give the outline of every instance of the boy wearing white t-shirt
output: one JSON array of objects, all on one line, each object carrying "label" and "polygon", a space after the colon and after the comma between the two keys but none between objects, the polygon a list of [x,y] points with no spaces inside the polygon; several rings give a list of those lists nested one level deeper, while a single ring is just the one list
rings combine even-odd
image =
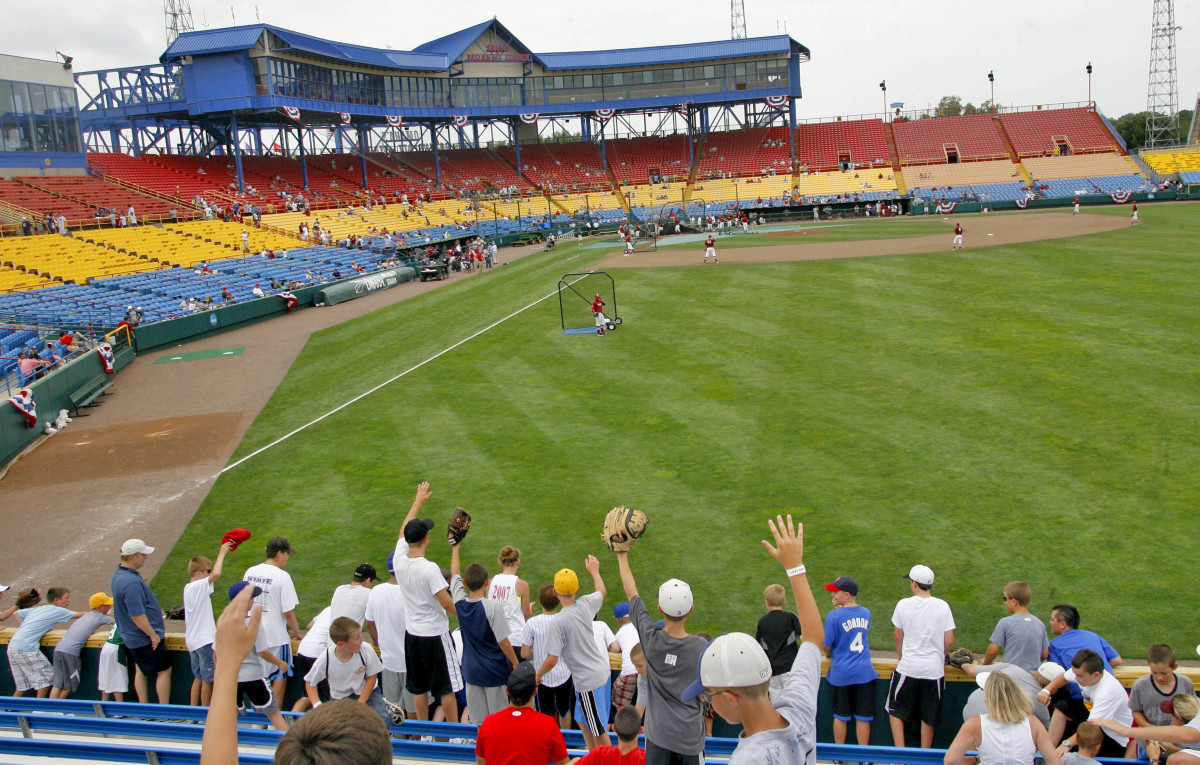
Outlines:
[{"label": "boy wearing white t-shirt", "polygon": [[616,709],[635,703],[638,690],[638,672],[630,658],[630,650],[641,642],[637,631],[630,618],[630,605],[626,600],[614,606],[614,614],[618,627],[615,638],[620,647],[622,659],[620,673],[613,685],[612,700]]},{"label": "boy wearing white t-shirt", "polygon": [[[1133,716],[1129,704],[1129,696],[1120,681],[1111,673],[1105,670],[1103,657],[1090,649],[1083,649],[1076,653],[1071,668],[1051,681],[1038,695],[1038,702],[1048,705],[1051,696],[1068,682],[1077,683],[1085,701],[1090,703],[1089,720],[1112,720],[1123,726],[1133,726]],[[1124,758],[1130,739],[1105,727],[1105,737],[1098,753],[1098,757]],[[1076,736],[1071,736],[1063,741],[1059,748],[1060,754],[1076,745]]]},{"label": "boy wearing white t-shirt", "polygon": [[[297,646],[293,660],[293,671],[295,676],[303,678],[311,670],[317,659],[329,645],[329,630],[332,619],[332,607],[325,607],[308,625],[304,637]],[[311,706],[307,696],[302,695],[293,705],[292,712],[299,713],[305,712]],[[318,695],[322,701],[329,699],[328,684],[323,681],[317,685]]]},{"label": "boy wearing white t-shirt", "polygon": [[301,639],[301,634],[295,612],[299,603],[294,584],[290,576],[284,569],[294,551],[287,538],[275,537],[266,542],[266,561],[249,568],[242,578],[262,590],[255,600],[256,604],[262,605],[261,632],[274,654],[282,663],[282,668],[274,671],[268,676],[274,695],[281,699],[286,692],[287,678],[292,676],[291,638]]},{"label": "boy wearing white t-shirt", "polygon": [[379,685],[394,722],[399,723],[403,716],[415,716],[415,708],[412,695],[405,690],[406,672],[406,662],[404,645],[406,621],[405,610],[405,596],[397,581],[394,571],[394,552],[387,558],[387,569],[390,575],[389,581],[373,586],[367,605],[365,626],[379,650],[382,667]]},{"label": "boy wearing white t-shirt", "polygon": [[188,565],[189,583],[183,589],[183,599],[185,618],[185,643],[189,653],[193,681],[190,700],[191,705],[209,706],[211,698],[215,668],[213,646],[216,628],[210,596],[214,593],[214,584],[221,574],[225,556],[233,549],[235,543],[225,542],[221,546],[215,563],[203,556],[193,557]]},{"label": "boy wearing white t-shirt", "polygon": [[953,646],[955,625],[950,608],[946,602],[930,594],[935,575],[928,566],[915,565],[907,575],[912,596],[897,603],[892,619],[895,630],[894,640],[899,660],[891,679],[886,709],[889,714],[895,747],[905,747],[905,724],[920,720],[920,737],[922,749],[932,746],[935,725],[938,721],[944,688],[945,657]]},{"label": "boy wearing white t-shirt", "polygon": [[[352,619],[361,627],[365,620],[365,615],[372,586],[377,578],[376,569],[369,563],[362,563],[356,567],[351,583],[341,585],[336,588],[331,600],[331,621],[344,616]],[[333,647],[334,643],[331,639],[327,647]]]},{"label": "boy wearing white t-shirt", "polygon": [[330,698],[334,700],[351,698],[371,708],[389,725],[392,721],[383,701],[383,696],[378,686],[378,679],[383,666],[372,647],[363,648],[362,629],[349,617],[340,617],[333,620],[329,628],[329,637],[336,643],[334,648],[323,651],[305,677],[305,692],[314,708],[321,705],[316,686],[323,679],[329,683]]},{"label": "boy wearing white t-shirt", "polygon": [[[272,665],[277,668],[284,663],[271,649],[270,642],[260,624],[253,649],[242,660],[238,670],[236,696],[239,709],[250,708],[267,716],[277,730],[287,732],[288,726],[280,712],[278,700],[268,679],[268,667]],[[239,581],[232,586],[228,592],[231,603],[244,588],[251,587],[255,597],[262,593],[256,593],[257,588],[249,582]],[[245,621],[248,626],[251,621],[249,615]],[[231,655],[226,661],[235,660],[235,656]],[[216,656],[217,661],[221,661],[220,656]]]}]

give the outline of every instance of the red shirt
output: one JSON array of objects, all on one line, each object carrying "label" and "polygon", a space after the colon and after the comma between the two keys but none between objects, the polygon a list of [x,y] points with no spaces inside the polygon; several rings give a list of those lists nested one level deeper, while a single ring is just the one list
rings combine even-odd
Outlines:
[{"label": "red shirt", "polygon": [[619,748],[615,746],[600,746],[590,752],[578,761],[577,765],[644,765],[645,759],[645,750],[638,747],[624,755],[621,754]]},{"label": "red shirt", "polygon": [[596,298],[591,305],[593,313],[601,313],[605,304],[600,298]]},{"label": "red shirt", "polygon": [[955,235],[961,235],[962,233],[962,229],[960,224],[956,224],[955,233]]},{"label": "red shirt", "polygon": [[705,242],[705,248],[713,248],[715,245],[714,239],[710,235]]},{"label": "red shirt", "polygon": [[568,758],[565,742],[554,718],[531,709],[510,707],[486,717],[478,730],[475,753],[489,765],[545,765],[550,762],[559,762]]}]

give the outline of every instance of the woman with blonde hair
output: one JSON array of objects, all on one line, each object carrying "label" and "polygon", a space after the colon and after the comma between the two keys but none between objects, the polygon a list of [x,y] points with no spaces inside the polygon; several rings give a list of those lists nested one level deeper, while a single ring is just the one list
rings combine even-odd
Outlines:
[{"label": "woman with blonde hair", "polygon": [[1190,694],[1179,694],[1161,704],[1162,711],[1170,713],[1174,724],[1167,726],[1143,726],[1132,728],[1107,719],[1092,720],[1094,724],[1120,735],[1147,741],[1147,754],[1153,762],[1161,752],[1161,747],[1154,744],[1169,743],[1182,747],[1182,751],[1169,755],[1166,761],[1169,765],[1200,765],[1200,698]]},{"label": "woman with blonde hair", "polygon": [[977,749],[980,765],[1033,765],[1036,754],[1041,752],[1046,765],[1063,765],[1044,725],[1031,715],[1032,703],[1028,696],[1013,679],[1001,672],[980,672],[975,680],[983,689],[987,714],[973,716],[965,722],[944,757],[944,765],[964,765],[968,762],[967,751]]},{"label": "woman with blonde hair", "polygon": [[521,559],[520,550],[510,545],[505,545],[500,551],[498,557],[501,573],[491,577],[487,598],[502,602],[512,641],[519,646],[519,640],[527,620],[532,618],[532,606],[529,583],[518,576]]}]

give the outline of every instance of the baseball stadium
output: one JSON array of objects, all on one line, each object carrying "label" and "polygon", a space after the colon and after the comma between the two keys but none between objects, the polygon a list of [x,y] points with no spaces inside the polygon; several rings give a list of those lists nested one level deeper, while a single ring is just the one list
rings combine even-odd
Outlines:
[{"label": "baseball stadium", "polygon": [[[1099,758],[1200,765],[1200,720],[1182,716],[1200,678],[1200,631],[1179,596],[1200,587],[1200,575],[1166,558],[1200,502],[1199,352],[1200,120],[1178,104],[1173,3],[1154,0],[1149,111],[1136,144],[1090,95],[1083,101],[914,108],[889,100],[886,79],[863,95],[864,114],[820,116],[807,109],[802,79],[821,54],[821,32],[747,36],[741,0],[734,0],[730,38],[651,46],[541,52],[521,41],[523,20],[491,19],[427,41],[411,26],[392,47],[370,47],[265,22],[196,28],[185,0],[165,0],[168,40],[157,60],[90,72],[73,60],[0,55],[0,458],[0,503],[10,544],[0,590],[0,751],[4,762],[568,762],[640,719],[647,762],[765,762],[758,711],[793,731],[793,762],[956,763],[990,744],[969,737],[998,674],[1021,674],[1034,744],[1048,765],[1104,727]],[[357,722],[333,723],[350,759],[319,759],[314,730],[347,693],[383,715],[381,760],[352,739]],[[525,684],[550,724],[551,749],[511,760],[495,754],[496,719],[521,706]],[[760,698],[713,669],[740,632],[768,665]],[[586,607],[607,681],[591,692],[566,624]],[[329,665],[350,619],[367,680],[344,692]],[[541,706],[558,655],[575,680],[575,718]],[[775,588],[799,619],[777,647],[764,629]],[[867,611],[853,656],[834,637],[842,608]],[[633,644],[645,647],[644,698],[622,696]],[[1023,616],[1035,660],[1026,667],[1000,625]],[[868,678],[851,714],[842,662],[863,661]],[[270,675],[274,663],[321,668],[324,685]],[[473,682],[499,644],[506,681]],[[1092,687],[1082,649],[1095,647],[1104,666]],[[261,566],[285,567],[292,603],[279,580],[255,578]],[[933,597],[947,620],[907,615]],[[242,622],[252,597],[264,607],[260,630]],[[426,600],[445,628],[420,635]],[[434,570],[431,595],[415,577],[413,560]],[[921,651],[932,652],[934,674],[913,674]],[[367,611],[344,610],[352,589]],[[268,619],[287,637],[269,642]]]}]

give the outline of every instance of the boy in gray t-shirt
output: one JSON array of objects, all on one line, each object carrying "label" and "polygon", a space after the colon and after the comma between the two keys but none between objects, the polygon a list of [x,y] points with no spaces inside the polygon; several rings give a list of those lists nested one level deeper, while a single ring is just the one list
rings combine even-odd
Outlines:
[{"label": "boy in gray t-shirt", "polygon": [[743,633],[730,633],[717,638],[705,648],[698,666],[698,679],[683,695],[684,702],[697,698],[712,705],[714,712],[731,723],[743,725],[744,733],[729,760],[730,765],[814,765],[816,761],[816,716],[824,626],[808,582],[803,561],[803,525],[795,526],[791,517],[777,516],[776,521],[768,521],[776,546],[764,543],[771,555],[783,566],[791,584],[801,625],[802,642],[784,687],[773,705],[768,695],[771,667],[765,652],[753,636]]},{"label": "boy in gray t-shirt", "polygon": [[1030,613],[1031,589],[1026,582],[1014,581],[1005,586],[1003,593],[1005,606],[1010,615],[1001,619],[992,633],[983,662],[984,666],[993,663],[1003,649],[1005,662],[1016,665],[1032,673],[1049,655],[1049,641],[1045,624],[1037,617]]}]

